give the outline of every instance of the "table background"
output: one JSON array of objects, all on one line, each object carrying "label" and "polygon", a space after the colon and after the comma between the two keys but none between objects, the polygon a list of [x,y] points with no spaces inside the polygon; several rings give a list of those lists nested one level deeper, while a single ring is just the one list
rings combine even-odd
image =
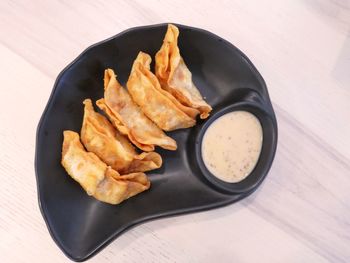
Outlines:
[{"label": "table background", "polygon": [[2,0],[0,4],[0,222],[0,262],[69,262],[50,237],[38,207],[34,168],[35,133],[37,124],[50,94],[55,78],[64,67],[90,45],[120,32],[130,27],[165,22],[174,22],[206,29],[235,44],[251,59],[266,80],[279,124],[279,143],[275,161],[265,182],[254,194],[239,203],[215,210],[153,221],[134,228],[121,236],[89,262],[312,262],[348,262],[350,258],[350,10],[350,2],[345,0],[225,1],[56,1],[18,1]]}]

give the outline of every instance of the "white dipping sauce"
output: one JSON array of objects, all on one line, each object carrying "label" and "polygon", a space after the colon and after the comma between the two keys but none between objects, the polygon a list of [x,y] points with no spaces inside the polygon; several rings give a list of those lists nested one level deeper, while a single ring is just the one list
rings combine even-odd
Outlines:
[{"label": "white dipping sauce", "polygon": [[240,181],[247,177],[253,170],[259,158],[262,145],[263,134],[261,125],[258,119],[251,113],[244,111],[233,111],[222,116],[217,119],[207,128],[202,141],[202,155],[205,165],[210,172],[219,179],[229,183],[235,183]]}]

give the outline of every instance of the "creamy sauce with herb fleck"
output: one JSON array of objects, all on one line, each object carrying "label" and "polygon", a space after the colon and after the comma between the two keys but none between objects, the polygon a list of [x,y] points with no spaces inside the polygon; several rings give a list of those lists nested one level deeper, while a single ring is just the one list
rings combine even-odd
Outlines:
[{"label": "creamy sauce with herb fleck", "polygon": [[262,144],[263,134],[261,125],[258,119],[252,114],[246,111],[234,111],[221,116],[216,120],[207,128],[202,141],[202,155],[205,165],[210,172],[219,179],[231,183],[235,183],[241,181],[249,175],[255,167],[260,155]]}]

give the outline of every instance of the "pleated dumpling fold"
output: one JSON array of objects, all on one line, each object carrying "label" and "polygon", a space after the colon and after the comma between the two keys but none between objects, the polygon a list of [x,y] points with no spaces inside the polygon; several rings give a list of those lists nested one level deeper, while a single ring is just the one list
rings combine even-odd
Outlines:
[{"label": "pleated dumpling fold", "polygon": [[126,137],[113,127],[106,117],[94,111],[92,103],[90,99],[87,99],[83,101],[84,106],[84,113],[83,122],[81,130],[81,140],[87,150],[94,153],[104,162],[120,173],[141,172],[149,171],[160,167],[162,163],[162,158],[157,152],[145,152],[138,154],[133,146]]},{"label": "pleated dumpling fold", "polygon": [[155,73],[163,89],[168,91],[184,105],[195,109],[200,112],[200,119],[206,119],[213,108],[207,103],[206,103],[199,91],[193,82],[191,73],[180,54],[178,43],[179,31],[177,27],[171,24],[169,24],[161,47],[155,57]]},{"label": "pleated dumpling fold", "polygon": [[140,51],[133,64],[132,69],[127,84],[127,88],[132,98],[145,114],[148,117],[162,129],[166,131],[170,131],[183,128],[188,128],[194,126],[196,122],[195,119],[198,111],[183,105],[167,91],[161,88],[160,84],[156,76],[150,71],[151,57],[147,54]]},{"label": "pleated dumpling fold", "polygon": [[92,196],[101,201],[112,204],[117,204],[150,188],[150,182],[145,174],[141,172],[121,175],[103,162],[93,153],[86,151],[80,141],[78,133],[71,131],[64,131],[64,137],[62,149],[62,158],[61,162],[68,174],[84,188],[88,195]]},{"label": "pleated dumpling fold", "polygon": [[127,136],[133,144],[143,151],[153,151],[156,145],[165,149],[172,150],[177,150],[177,142],[168,136],[154,123],[144,114],[140,108],[132,99],[126,90],[121,86],[117,80],[113,70],[111,69],[105,70],[104,83],[104,98],[97,101],[96,103],[99,108],[104,111],[114,125],[122,134]]}]

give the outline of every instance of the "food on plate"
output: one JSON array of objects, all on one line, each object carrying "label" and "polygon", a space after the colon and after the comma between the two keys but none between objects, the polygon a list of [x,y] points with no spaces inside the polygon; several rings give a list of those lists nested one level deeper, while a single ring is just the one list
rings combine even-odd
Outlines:
[{"label": "food on plate", "polygon": [[148,54],[141,52],[140,51],[133,64],[132,69],[127,84],[127,88],[134,102],[142,109],[143,113],[161,128],[166,131],[170,131],[183,128],[188,128],[194,126],[196,122],[195,118],[198,113],[198,111],[189,107],[187,107],[178,102],[171,94],[161,88],[158,79],[150,70],[151,58]]},{"label": "food on plate", "polygon": [[133,146],[126,137],[113,127],[113,125],[102,115],[94,111],[91,99],[87,99],[83,101],[84,106],[84,113],[83,122],[81,130],[81,140],[87,150],[94,153],[104,162],[115,170],[121,173],[143,172],[159,168],[162,163],[162,158],[157,152],[150,152],[138,154]]},{"label": "food on plate", "polygon": [[262,147],[263,135],[262,126],[256,116],[246,111],[233,111],[222,116],[215,120],[207,129],[203,137],[201,149],[204,163],[207,168],[214,176],[223,181],[230,183],[236,183],[241,181],[247,177],[252,172],[258,161]]},{"label": "food on plate", "polygon": [[[151,70],[150,65],[152,60],[149,54],[140,51],[134,62],[127,83],[127,90],[122,87],[112,69],[106,69],[104,73],[104,97],[96,102],[97,106],[104,112],[107,117],[95,111],[91,100],[86,98],[83,102],[84,106],[84,115],[81,130],[81,139],[78,133],[71,131],[64,131],[64,137],[61,163],[69,175],[81,185],[89,195],[93,196],[98,200],[112,204],[118,204],[128,198],[146,190],[150,187],[150,182],[144,172],[159,168],[162,164],[162,157],[154,151],[156,146],[169,150],[177,150],[177,143],[163,131],[170,131],[192,127],[196,124],[197,114],[203,119],[208,117],[212,109],[210,105],[205,102],[192,80],[192,75],[181,56],[177,44],[179,33],[177,26],[169,24],[162,46],[156,55],[155,62],[155,75]],[[202,147],[209,157],[214,147],[210,143]],[[144,152],[139,153],[134,145]]]},{"label": "food on plate", "polygon": [[101,201],[112,204],[118,204],[127,199],[150,188],[150,182],[145,174],[141,172],[121,175],[103,162],[93,153],[86,151],[80,141],[78,133],[71,131],[64,131],[64,137],[62,149],[62,159],[61,163],[71,177],[75,180],[84,188],[88,195],[92,196]]},{"label": "food on plate", "polygon": [[147,117],[144,114],[136,103],[132,99],[126,90],[118,82],[112,69],[106,69],[104,77],[104,98],[99,100],[96,102],[99,108],[105,112],[114,125],[122,134],[127,135],[131,142],[143,151],[153,151],[156,145],[165,149],[172,150],[176,150],[177,146],[176,141],[169,137],[154,123]]},{"label": "food on plate", "polygon": [[210,105],[205,102],[202,96],[192,80],[192,75],[180,54],[178,43],[179,30],[176,26],[169,24],[161,47],[155,57],[155,73],[163,89],[167,90],[169,92],[175,97],[184,105],[195,109],[199,111],[201,119],[207,118],[212,109]]}]

